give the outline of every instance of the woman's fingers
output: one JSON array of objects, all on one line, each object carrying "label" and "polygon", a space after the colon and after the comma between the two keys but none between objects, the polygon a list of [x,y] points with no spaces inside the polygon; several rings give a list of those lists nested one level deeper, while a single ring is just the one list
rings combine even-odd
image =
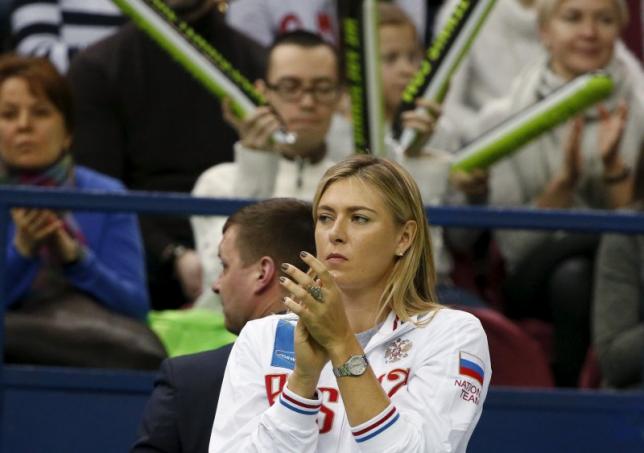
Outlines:
[{"label": "woman's fingers", "polygon": [[315,256],[307,252],[304,251],[300,253],[301,260],[307,264],[317,278],[315,283],[321,284],[319,285],[326,288],[330,288],[335,285],[333,278],[324,264],[318,260]]},{"label": "woman's fingers", "polygon": [[59,221],[47,224],[33,233],[34,239],[36,242],[40,242],[61,228],[62,222]]},{"label": "woman's fingers", "polygon": [[294,281],[288,278],[284,277],[280,277],[280,283],[285,289],[291,293],[296,300],[300,301],[304,301],[305,298],[311,294],[309,293],[304,285],[295,283]]},{"label": "woman's fingers", "polygon": [[298,317],[302,318],[304,314],[304,307],[299,303],[294,300],[291,297],[287,296],[283,298],[284,305],[292,312],[299,316]]}]

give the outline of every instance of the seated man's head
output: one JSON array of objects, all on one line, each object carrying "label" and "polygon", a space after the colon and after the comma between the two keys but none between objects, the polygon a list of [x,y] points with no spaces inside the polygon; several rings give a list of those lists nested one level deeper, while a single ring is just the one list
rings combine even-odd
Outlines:
[{"label": "seated man's head", "polygon": [[337,53],[333,46],[315,34],[300,30],[279,35],[270,48],[269,52],[265,78],[257,82],[257,87],[266,97],[270,104],[285,123],[286,129],[297,134],[297,141],[292,150],[298,155],[304,156],[313,151],[317,151],[324,143],[339,97],[339,65]]},{"label": "seated man's head", "polygon": [[272,313],[282,311],[283,290],[279,284],[280,268],[281,263],[289,263],[298,266],[305,266],[299,257],[301,251],[315,252],[314,227],[311,205],[305,202],[284,198],[275,198],[248,205],[229,217],[223,228],[223,236],[218,249],[223,271],[213,285],[213,291],[220,295],[227,329],[235,334],[239,333],[247,321],[265,316]]}]

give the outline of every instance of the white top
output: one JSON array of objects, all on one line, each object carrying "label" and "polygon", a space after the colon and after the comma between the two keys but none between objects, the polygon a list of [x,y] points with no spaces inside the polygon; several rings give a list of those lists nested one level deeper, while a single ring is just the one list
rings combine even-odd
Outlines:
[{"label": "white top", "polygon": [[[275,37],[280,33],[297,29],[304,29],[318,33],[330,42],[337,43],[339,32],[336,10],[335,0],[236,0],[231,2],[226,17],[229,24],[234,28],[244,33],[265,46],[269,46]],[[397,4],[406,12],[415,25],[421,38],[425,35],[426,10],[425,4],[426,0],[396,0]]]},{"label": "white top", "polygon": [[481,413],[491,377],[491,366],[486,336],[477,317],[464,312],[445,308],[428,316],[429,322],[421,328],[410,322],[402,324],[392,313],[366,346],[365,352],[371,367],[391,400],[391,405],[371,420],[354,427],[350,427],[330,362],[325,366],[320,377],[316,401],[302,398],[287,389],[285,384],[294,364],[293,340],[295,315],[272,316],[249,322],[242,331],[233,348],[227,364],[210,441],[209,453],[234,451],[247,452],[375,452],[434,452],[464,452]]}]

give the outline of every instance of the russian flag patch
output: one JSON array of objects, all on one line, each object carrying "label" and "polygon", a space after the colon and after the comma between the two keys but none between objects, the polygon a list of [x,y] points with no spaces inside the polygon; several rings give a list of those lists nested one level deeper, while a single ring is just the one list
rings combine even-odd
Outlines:
[{"label": "russian flag patch", "polygon": [[459,374],[461,375],[468,376],[478,381],[483,386],[484,376],[485,373],[484,368],[483,361],[477,357],[473,355],[466,352],[460,351],[459,354]]}]

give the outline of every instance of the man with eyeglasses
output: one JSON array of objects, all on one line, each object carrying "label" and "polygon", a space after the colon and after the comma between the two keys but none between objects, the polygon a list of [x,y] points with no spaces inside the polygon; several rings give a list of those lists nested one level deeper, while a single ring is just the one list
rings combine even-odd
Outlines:
[{"label": "man with eyeglasses", "polygon": [[[251,116],[243,120],[236,118],[224,103],[224,116],[238,132],[240,139],[234,146],[235,162],[215,165],[201,175],[192,192],[195,196],[226,198],[249,198],[292,197],[307,200],[312,199],[317,184],[325,170],[333,163],[327,150],[334,149],[334,156],[347,156],[353,151],[349,125],[334,115],[340,97],[338,56],[335,49],[318,35],[302,30],[281,34],[269,49],[265,78],[256,82],[257,89],[266,97],[268,104],[260,108]],[[198,253],[204,270],[204,282],[209,282],[218,274],[217,243],[224,217],[198,217],[191,218]],[[286,145],[275,142],[271,137],[278,129],[285,129],[296,135],[295,143]],[[218,308],[217,296],[205,289],[195,306]]]}]

